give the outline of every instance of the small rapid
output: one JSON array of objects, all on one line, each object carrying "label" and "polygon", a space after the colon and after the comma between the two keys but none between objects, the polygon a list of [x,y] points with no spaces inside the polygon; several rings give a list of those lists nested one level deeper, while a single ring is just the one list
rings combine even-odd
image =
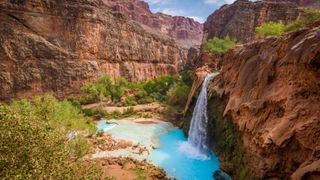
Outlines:
[{"label": "small rapid", "polygon": [[209,83],[213,78],[219,74],[220,73],[211,73],[206,76],[206,77],[202,85],[201,91],[200,93],[194,109],[190,127],[188,141],[181,144],[179,148],[182,152],[188,155],[188,157],[197,159],[204,160],[208,159],[210,157],[209,155],[210,151],[208,150],[207,127],[208,122],[207,109],[208,101],[207,88]]}]

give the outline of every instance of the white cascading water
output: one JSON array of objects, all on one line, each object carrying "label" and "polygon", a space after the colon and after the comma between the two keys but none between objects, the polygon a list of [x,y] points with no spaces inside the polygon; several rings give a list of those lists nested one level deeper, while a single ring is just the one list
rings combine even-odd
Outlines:
[{"label": "white cascading water", "polygon": [[207,122],[208,124],[207,107],[208,103],[207,88],[209,83],[213,78],[219,74],[220,73],[211,73],[206,76],[206,77],[202,85],[202,88],[197,101],[194,109],[190,127],[189,132],[188,142],[185,142],[180,145],[179,150],[187,154],[190,158],[206,160],[207,158],[208,160],[207,136]]}]

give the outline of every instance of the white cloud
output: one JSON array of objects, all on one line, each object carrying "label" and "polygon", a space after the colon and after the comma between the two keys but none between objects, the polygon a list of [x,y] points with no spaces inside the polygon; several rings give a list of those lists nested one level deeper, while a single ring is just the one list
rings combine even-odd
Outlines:
[{"label": "white cloud", "polygon": [[201,17],[193,16],[188,16],[188,17],[193,19],[198,22],[203,23],[205,22],[205,19]]},{"label": "white cloud", "polygon": [[[237,0],[204,0],[204,3],[207,4],[220,5],[227,4],[231,4]],[[258,1],[256,0],[250,0],[253,1]]]},{"label": "white cloud", "polygon": [[165,9],[161,9],[160,12],[162,12],[162,13],[174,16],[184,16],[185,12],[183,10],[174,8],[163,8]]},{"label": "white cloud", "polygon": [[205,2],[204,0],[205,4],[215,4],[215,5],[230,4],[232,3],[236,0],[205,0]]},{"label": "white cloud", "polygon": [[144,0],[150,4],[166,4],[170,1],[172,0]]}]

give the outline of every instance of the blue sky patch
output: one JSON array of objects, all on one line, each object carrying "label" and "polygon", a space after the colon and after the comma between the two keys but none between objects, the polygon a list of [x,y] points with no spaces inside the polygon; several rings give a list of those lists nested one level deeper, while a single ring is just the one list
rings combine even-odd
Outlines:
[{"label": "blue sky patch", "polygon": [[229,4],[234,2],[236,0],[146,0],[149,4],[152,11],[153,12],[161,12],[175,16],[185,16],[190,17],[200,22],[204,22],[210,14],[211,14],[222,5],[227,3]]}]

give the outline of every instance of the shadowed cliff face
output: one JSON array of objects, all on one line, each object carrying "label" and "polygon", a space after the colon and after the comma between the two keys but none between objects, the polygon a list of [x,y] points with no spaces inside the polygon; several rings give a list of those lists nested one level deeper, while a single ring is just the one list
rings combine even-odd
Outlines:
[{"label": "shadowed cliff face", "polygon": [[255,39],[255,28],[266,22],[272,21],[276,22],[289,23],[295,20],[300,17],[305,13],[301,10],[296,3],[287,2],[281,1],[262,1],[252,2],[248,0],[239,0],[234,3],[230,5],[225,5],[208,17],[207,21],[204,24],[204,39],[205,43],[208,39],[215,37],[224,38],[226,35],[243,43],[248,42]]},{"label": "shadowed cliff face", "polygon": [[[221,132],[214,132],[212,138],[225,137],[232,144],[226,145],[221,139],[212,139],[214,146],[224,160],[234,165],[233,170],[245,165],[252,176],[260,178],[300,179],[313,177],[319,179],[320,165],[320,79],[320,21],[302,30],[285,35],[279,38],[270,38],[238,46],[221,57],[211,57],[207,57],[205,62],[199,66],[221,63],[222,67],[220,74],[209,87],[214,101],[221,101],[221,106],[216,102],[209,103],[210,127],[218,129]],[[219,122],[231,118],[231,125],[220,127],[215,127],[227,123]],[[218,147],[230,147],[226,153]],[[228,128],[235,124],[235,128]],[[237,146],[231,145],[237,142]]]},{"label": "shadowed cliff face", "polygon": [[180,56],[178,47],[174,41],[145,31],[140,25],[129,20],[121,14],[109,12],[101,1],[81,0],[72,1],[56,0],[49,1],[43,0],[6,0],[0,2],[0,99],[4,100],[16,97],[26,97],[52,90],[57,96],[64,96],[71,93],[78,92],[79,87],[88,81],[95,81],[99,76],[108,75],[112,77],[124,76],[132,81],[136,81],[148,79],[164,74],[176,74],[178,69]]}]

